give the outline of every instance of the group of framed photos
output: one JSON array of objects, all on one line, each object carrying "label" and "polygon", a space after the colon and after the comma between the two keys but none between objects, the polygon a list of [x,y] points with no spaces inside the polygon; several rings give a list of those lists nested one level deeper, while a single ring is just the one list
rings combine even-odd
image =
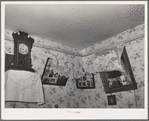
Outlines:
[{"label": "group of framed photos", "polygon": [[[46,63],[43,74],[42,75],[41,80],[42,78],[42,82],[43,84],[56,85],[61,86],[65,86],[69,77],[65,77],[64,75],[60,75],[58,72],[54,72],[52,68],[51,67],[52,63],[51,65],[51,60],[49,57],[46,62]],[[85,74],[84,76],[77,79],[76,80],[76,84],[78,89],[91,89],[95,88],[94,75],[95,74]]]},{"label": "group of framed photos", "polygon": [[[137,84],[134,77],[131,67],[126,50],[126,49],[124,46],[123,52],[121,56],[122,65],[123,69],[124,67],[125,73],[118,70],[109,71],[103,72],[99,72],[100,74],[101,79],[103,84],[105,93],[111,93],[123,91],[132,90],[137,89]],[[45,84],[54,85],[65,86],[67,81],[69,77],[65,77],[64,75],[59,75],[59,73],[53,71],[53,70],[51,67],[51,63],[50,58],[48,58],[46,63],[42,77],[42,83]],[[76,85],[78,89],[93,89],[95,88],[95,84],[94,75],[93,73],[85,73],[84,76],[81,77],[76,79]]]},{"label": "group of framed photos", "polygon": [[[103,84],[105,93],[107,94],[116,92],[132,90],[137,89],[137,84],[134,77],[131,67],[126,50],[126,49],[124,46],[123,52],[121,56],[121,61],[123,69],[124,67],[125,72],[122,72],[118,70],[109,71],[103,72],[99,72],[100,74],[101,79]],[[59,75],[59,73],[53,71],[53,70],[51,67],[51,63],[50,58],[48,58],[46,63],[42,77],[42,83],[45,84],[63,86],[65,86],[69,77],[65,77],[64,75]],[[92,73],[85,73],[84,76],[81,77],[76,79],[76,83],[77,89],[95,89],[95,85],[94,74]],[[116,105],[116,99],[115,95],[109,95],[111,96],[107,96],[108,100],[108,105]]]}]

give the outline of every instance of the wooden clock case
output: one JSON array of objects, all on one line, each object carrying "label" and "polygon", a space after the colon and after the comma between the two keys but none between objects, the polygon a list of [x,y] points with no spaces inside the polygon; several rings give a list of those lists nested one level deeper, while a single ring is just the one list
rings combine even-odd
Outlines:
[{"label": "wooden clock case", "polygon": [[[32,66],[31,64],[31,49],[34,42],[34,39],[30,37],[28,37],[28,33],[27,33],[20,31],[18,32],[20,33],[14,33],[12,34],[14,41],[14,54],[13,61],[13,65],[10,66],[11,69],[20,70],[24,70],[34,72],[36,71],[30,67]],[[24,54],[20,53],[19,50],[19,44],[23,44],[28,47],[28,52]]]}]

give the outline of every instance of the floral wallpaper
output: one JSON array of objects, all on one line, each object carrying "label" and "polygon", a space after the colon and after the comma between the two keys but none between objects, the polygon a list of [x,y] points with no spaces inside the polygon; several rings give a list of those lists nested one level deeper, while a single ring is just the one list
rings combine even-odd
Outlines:
[{"label": "floral wallpaper", "polygon": [[[40,75],[42,75],[45,64],[48,57],[52,58],[53,62],[57,62],[60,64],[65,66],[66,62],[67,63],[67,67],[70,71],[69,76],[69,78],[65,86],[43,85],[45,104],[41,105],[37,105],[36,103],[8,102],[7,101],[5,107],[18,108],[56,108],[56,104],[59,108],[144,108],[144,36],[141,36],[135,40],[126,44],[126,48],[132,68],[137,83],[138,89],[136,90],[126,91],[114,93],[112,94],[116,95],[117,105],[111,106],[109,106],[107,100],[107,96],[110,94],[105,94],[99,72],[95,74],[95,89],[77,89],[76,86],[76,82],[75,78],[83,74],[82,69],[84,68],[86,71],[91,72],[96,72],[94,68],[93,63],[97,57],[95,54],[91,54],[85,57],[76,56],[44,48],[37,47],[33,46],[31,54],[32,62],[32,68],[36,70]],[[144,26],[143,24],[128,30],[119,34],[116,36],[108,39],[100,43],[99,43],[80,51],[84,55],[89,54],[89,53],[99,49],[100,47],[105,46],[111,44],[115,45],[114,44],[119,41],[122,41],[128,38],[144,33]],[[6,42],[6,52],[7,54],[9,52],[7,48],[9,48],[9,46]],[[38,38],[38,41],[45,42]],[[9,39],[7,36],[8,40],[12,38],[10,37]],[[12,53],[11,50],[10,53]]]},{"label": "floral wallpaper", "polygon": [[136,35],[144,34],[144,24],[142,24],[140,25],[135,27],[127,30],[119,34],[108,39],[102,41],[93,45],[82,50],[81,51],[82,55],[89,55],[91,53],[95,53],[93,52],[101,48],[105,47],[109,45],[113,45],[117,43],[117,42],[121,42],[133,37],[138,36]]},{"label": "floral wallpaper", "polygon": [[[40,38],[33,36],[30,37],[34,38],[35,42],[33,42],[39,45],[45,46],[49,46],[47,47],[51,48],[55,50],[59,50],[64,51],[71,53],[78,54],[76,55],[80,55],[83,53],[81,51],[75,48],[74,48],[67,46],[61,44],[50,40],[45,40],[47,39]],[[6,53],[13,54],[13,52],[14,46],[10,45],[9,46],[7,45],[11,42],[12,44],[13,42],[12,34],[13,32],[9,30],[5,30],[5,40],[8,40],[6,41],[5,41],[5,45],[7,49],[5,50],[10,50],[11,47],[11,53],[10,51],[6,51],[8,52]]]}]

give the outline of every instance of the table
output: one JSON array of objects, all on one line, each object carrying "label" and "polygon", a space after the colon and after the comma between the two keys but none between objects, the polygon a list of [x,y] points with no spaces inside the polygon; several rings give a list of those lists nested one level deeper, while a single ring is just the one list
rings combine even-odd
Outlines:
[{"label": "table", "polygon": [[39,74],[38,73],[34,73],[29,71],[19,70],[9,70],[5,72],[5,101],[13,101],[30,102],[37,102],[39,105],[44,103],[43,89],[41,81],[41,78]]}]

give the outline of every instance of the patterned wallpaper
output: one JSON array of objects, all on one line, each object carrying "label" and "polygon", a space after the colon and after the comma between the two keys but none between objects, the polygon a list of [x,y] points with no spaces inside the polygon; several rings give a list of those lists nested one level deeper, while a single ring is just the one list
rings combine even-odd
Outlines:
[{"label": "patterned wallpaper", "polygon": [[[81,51],[75,48],[74,48],[67,46],[61,44],[50,40],[45,40],[47,39],[40,38],[33,36],[30,37],[34,38],[35,41],[34,44],[36,43],[36,44],[44,46],[48,46],[48,47],[53,49],[56,50],[67,51],[65,52],[73,53],[79,55],[83,54],[82,53]],[[5,41],[5,45],[7,49],[6,48],[7,53],[12,54],[13,54],[13,51],[14,47],[15,46],[11,45],[13,41],[12,34],[13,32],[10,30],[5,30],[5,39],[8,41]]]},{"label": "patterned wallpaper", "polygon": [[[78,56],[74,56],[69,54],[64,53],[55,51],[49,49],[36,47],[35,46],[33,47],[31,55],[32,59],[32,68],[34,68],[41,76],[46,62],[46,58],[50,57],[55,61],[63,64],[68,63],[68,68],[70,69],[69,78],[65,86],[43,85],[45,104],[41,105],[37,105],[36,103],[8,102],[6,103],[6,107],[19,108],[55,108],[55,105],[58,105],[59,108],[144,108],[144,36],[137,39],[136,40],[126,44],[126,47],[134,75],[137,83],[138,89],[136,90],[126,91],[115,93],[112,94],[116,95],[117,102],[117,105],[113,106],[109,106],[107,100],[107,96],[110,94],[105,94],[99,73],[95,74],[95,89],[77,89],[76,86],[76,82],[74,78],[75,77],[82,74],[82,69],[84,66],[86,71],[92,72],[93,70],[93,62],[95,59],[95,55],[93,54],[83,58]],[[127,39],[127,38],[135,36],[144,33],[144,25],[140,25],[136,27],[135,27],[117,35],[116,37],[112,37],[111,39],[108,39],[104,42],[95,44],[94,47],[92,46],[86,49],[82,50],[83,55],[88,54],[88,53],[98,49],[103,46],[107,44],[113,43]],[[8,50],[12,53],[8,48],[9,48],[9,44],[6,44],[6,52],[7,54]]]},{"label": "patterned wallpaper", "polygon": [[138,36],[136,35],[144,34],[144,24],[142,24],[140,25],[135,27],[127,30],[118,34],[117,35],[105,40],[95,44],[82,50],[81,51],[82,55],[87,55],[91,53],[94,53],[94,51],[98,51],[98,49],[105,47],[109,45],[114,45],[118,42],[121,42],[133,37]]}]

